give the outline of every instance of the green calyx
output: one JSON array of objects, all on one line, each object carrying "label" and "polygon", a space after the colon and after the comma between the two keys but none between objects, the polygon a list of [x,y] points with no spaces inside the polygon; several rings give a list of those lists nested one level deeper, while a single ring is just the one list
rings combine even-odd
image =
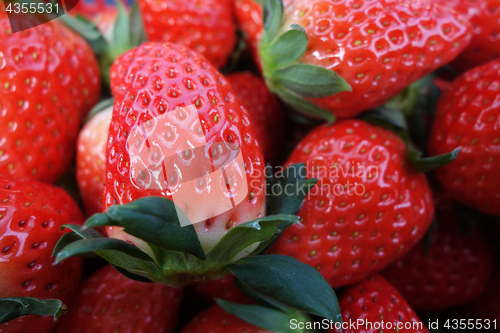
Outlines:
[{"label": "green calyx", "polygon": [[453,162],[457,157],[460,151],[459,147],[448,153],[436,156],[424,157],[421,151],[412,144],[412,138],[407,119],[401,111],[384,106],[374,109],[369,112],[362,114],[359,118],[363,120],[386,128],[398,134],[407,146],[408,157],[413,166],[418,172],[427,173]]},{"label": "green calyx", "polygon": [[[267,248],[281,233],[287,227],[299,221],[297,216],[293,215],[310,189],[316,184],[316,179],[305,179],[303,164],[298,164],[287,168],[281,177],[270,181],[282,187],[288,186],[287,193],[292,195],[269,196],[267,211],[270,215],[232,227],[216,245],[207,251],[204,250],[193,225],[181,227],[179,220],[188,218],[177,215],[182,213],[170,199],[156,197],[146,197],[124,205],[111,206],[105,213],[96,214],[88,219],[83,226],[71,225],[64,226],[74,231],[64,235],[55,247],[56,263],[69,257],[87,255],[94,252],[103,257],[113,265],[142,278],[173,286],[180,286],[194,281],[221,278],[229,272],[227,265],[237,262],[241,258],[258,254]],[[104,237],[93,228],[106,226],[121,227],[127,233],[143,241],[144,245],[140,249],[134,245],[118,239]]]},{"label": "green calyx", "polygon": [[51,316],[56,319],[66,312],[67,308],[60,300],[54,299],[40,300],[35,298],[25,297],[17,297],[13,298],[0,298],[0,325],[23,316],[30,315]]},{"label": "green calyx", "polygon": [[280,34],[282,30],[283,5],[281,0],[263,1],[264,29],[259,46],[259,53],[264,77],[269,88],[288,104],[295,109],[307,115],[317,118],[322,118],[331,123],[335,120],[335,116],[328,111],[321,108],[311,102],[306,98],[319,98],[331,96],[340,92],[352,90],[350,85],[342,78],[332,71],[322,67],[298,62],[305,52],[308,44],[308,38],[304,29],[296,24],[292,24],[288,30]]},{"label": "green calyx", "polygon": [[91,47],[98,58],[100,63],[102,79],[108,86],[110,82],[110,68],[114,60],[127,51],[142,44],[146,39],[141,15],[137,1],[132,5],[129,14],[122,3],[117,1],[118,15],[113,28],[113,32],[110,42],[105,38],[94,23],[79,15],[72,17],[68,15],[64,15],[59,18],[64,24],[84,38]]},{"label": "green calyx", "polygon": [[[73,231],[62,236],[54,250],[57,262],[73,256],[99,255],[112,264],[116,270],[132,279],[144,282],[156,282],[175,287],[179,287],[197,280],[218,279],[230,273],[234,274],[240,287],[257,299],[266,299],[268,303],[281,304],[281,324],[285,315],[303,321],[307,318],[301,311],[324,317],[335,322],[341,321],[341,316],[337,298],[332,288],[317,270],[290,257],[279,255],[261,255],[280,235],[284,229],[300,221],[294,214],[311,188],[316,185],[317,179],[305,179],[305,164],[298,164],[289,167],[270,181],[271,185],[287,189],[286,195],[269,196],[267,210],[269,215],[234,227],[225,234],[216,245],[207,251],[203,249],[193,225],[181,227],[179,220],[185,218],[171,200],[159,197],[146,197],[125,205],[117,205],[110,207],[106,213],[97,214],[88,219],[84,226],[70,225],[63,226]],[[125,232],[142,240],[146,246],[140,248],[125,241],[103,237],[94,227],[114,226],[123,228]],[[262,327],[272,324],[268,322],[259,324]]]},{"label": "green calyx", "polygon": [[[74,232],[63,236],[54,250],[57,263],[71,256],[84,255],[95,252],[115,266],[123,269],[137,276],[168,285],[178,287],[197,280],[218,279],[228,274],[227,265],[238,259],[242,252],[250,248],[248,255],[255,255],[261,251],[260,243],[265,243],[278,235],[282,231],[276,227],[283,223],[292,224],[298,222],[298,218],[292,215],[282,214],[265,217],[233,227],[209,252],[205,253],[192,224],[181,228],[174,203],[169,199],[157,197],[147,197],[125,205],[114,205],[105,213],[93,215],[82,227],[75,225],[65,225]],[[125,232],[146,242],[148,248],[143,250],[123,240],[102,237],[93,227],[118,226],[123,227]]]},{"label": "green calyx", "polygon": [[[272,298],[256,292],[249,288],[235,277],[234,282],[235,286],[252,299],[256,301],[256,304],[247,305],[234,303],[220,299],[216,299],[217,304],[227,312],[232,314],[245,321],[253,325],[270,331],[284,333],[310,333],[317,332],[306,327],[312,322],[311,317],[307,314]],[[336,303],[336,297],[334,294],[329,296],[333,303]],[[340,314],[340,309],[336,309]]]}]

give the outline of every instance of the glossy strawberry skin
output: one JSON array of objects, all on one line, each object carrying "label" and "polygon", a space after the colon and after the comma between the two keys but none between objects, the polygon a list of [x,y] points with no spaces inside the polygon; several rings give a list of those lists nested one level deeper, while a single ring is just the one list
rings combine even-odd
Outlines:
[{"label": "glossy strawberry skin", "polygon": [[169,333],[173,332],[177,319],[178,311],[182,295],[182,289],[176,289],[153,283],[145,283],[132,280],[120,274],[108,265],[87,278],[83,283],[74,305],[60,321],[56,327],[53,333],[83,333],[106,332],[159,333]]},{"label": "glossy strawberry skin", "polygon": [[[165,43],[147,43],[126,53],[116,60],[111,70],[112,89],[115,99],[113,114],[108,140],[104,210],[115,203],[124,204],[145,196],[161,196],[171,198],[171,194],[178,194],[183,189],[175,185],[182,182],[182,174],[175,177],[172,183],[173,190],[143,188],[134,183],[134,171],[127,145],[127,135],[138,128],[132,119],[148,119],[164,117],[184,117],[188,112],[190,117],[196,117],[190,110],[194,107],[201,124],[191,129],[191,141],[207,142],[205,155],[209,154],[209,143],[237,144],[240,148],[246,170],[242,173],[242,177],[246,175],[248,196],[234,208],[203,222],[194,224],[205,250],[211,248],[232,227],[265,215],[264,174],[264,161],[254,132],[249,113],[237,98],[226,80],[205,58],[181,45]],[[164,140],[170,140],[167,128],[164,133],[148,139],[162,151],[157,157],[164,162],[168,156],[176,156],[178,150],[184,151],[183,142],[174,140],[165,145]],[[203,192],[207,196],[196,202],[197,206],[202,202],[204,211],[213,208],[206,202],[211,200],[211,192]],[[132,240],[128,236],[113,228],[107,229],[109,236]],[[177,163],[185,163],[186,167],[196,167],[196,160],[190,159],[186,162],[179,159]],[[145,170],[148,179],[157,179],[151,170]],[[212,179],[208,178],[207,182],[213,181],[222,183],[222,179]],[[174,126],[182,123],[181,118],[176,118]],[[150,161],[142,160],[143,165],[149,165]],[[161,167],[164,163],[157,163]]]},{"label": "glossy strawberry skin", "polygon": [[284,139],[285,119],[283,111],[277,97],[270,92],[262,79],[248,71],[243,73],[236,73],[226,76],[226,78],[238,98],[246,108],[250,114],[255,131],[257,140],[262,150],[265,162],[271,162],[275,161]]},{"label": "glossy strawberry skin", "polygon": [[[329,97],[312,99],[313,103],[343,118],[355,116],[374,107],[382,104],[413,82],[454,59],[469,43],[471,36],[471,29],[468,24],[449,11],[433,6],[425,5],[416,0],[337,1],[329,0],[314,1],[308,0],[297,0],[286,3],[282,27],[287,30],[290,25],[294,23],[304,27],[309,40],[308,49],[299,61],[323,67],[334,71],[345,79],[352,87],[352,92],[343,92]],[[250,45],[257,45],[261,30],[254,27],[249,13],[255,14],[254,5],[249,5],[248,0],[244,0],[236,8],[242,29],[249,26],[253,29],[245,32],[249,37]],[[254,24],[258,27],[259,21],[254,19]]]},{"label": "glossy strawberry skin", "polygon": [[431,3],[433,3],[458,12],[463,15],[464,19],[468,20],[471,24],[473,28],[473,37],[469,45],[457,58],[453,63],[454,66],[462,70],[466,70],[483,64],[500,57],[500,0],[485,0],[481,1],[471,0],[438,0]]},{"label": "glossy strawberry skin", "polygon": [[305,163],[308,177],[317,177],[319,182],[308,194],[298,214],[302,223],[288,228],[271,249],[274,253],[291,256],[316,268],[334,288],[355,283],[380,270],[400,257],[414,246],[424,234],[432,221],[434,210],[432,196],[425,176],[413,170],[406,156],[406,144],[395,134],[382,128],[357,120],[336,121],[332,126],[322,125],[307,135],[292,153],[286,164]]},{"label": "glossy strawberry skin", "polygon": [[208,281],[196,282],[192,283],[189,287],[191,288],[207,302],[213,304],[214,304],[216,298],[236,303],[245,304],[252,303],[251,298],[246,295],[235,286],[233,282],[234,280],[234,275],[230,274],[223,278],[218,280],[212,280]]},{"label": "glossy strawberry skin", "polygon": [[461,147],[460,155],[454,161],[445,167],[437,169],[435,173],[445,192],[453,199],[488,214],[500,215],[500,178],[497,171],[500,170],[500,136],[497,125],[500,121],[500,107],[498,103],[500,83],[500,59],[473,69],[463,74],[452,83],[449,89],[443,92],[438,104],[434,121],[429,139],[429,152],[432,156],[451,151],[457,147]]},{"label": "glossy strawberry skin", "polygon": [[[60,227],[65,224],[82,224],[83,217],[76,204],[62,189],[24,178],[12,178],[3,175],[0,179],[0,281],[0,298],[9,297],[32,297],[42,299],[59,299],[69,306],[75,294],[80,283],[82,258],[72,258],[56,265],[52,256],[52,250],[59,239],[67,230],[61,231]],[[54,323],[52,317],[24,316],[0,326],[0,332],[4,333],[19,332],[32,332],[33,327],[37,327],[37,333],[49,333]]]},{"label": "glossy strawberry skin", "polygon": [[74,153],[76,140],[83,118],[93,105],[98,101],[100,93],[100,76],[98,63],[89,45],[79,36],[57,21],[53,21],[19,33],[12,33],[8,19],[2,9],[0,15],[0,173],[22,177],[27,177],[49,183],[53,183],[62,175],[69,164]]},{"label": "glossy strawberry skin", "polygon": [[398,289],[414,310],[421,311],[436,311],[466,303],[479,296],[484,289],[491,274],[494,262],[494,254],[481,230],[475,229],[470,235],[466,235],[459,230],[458,223],[453,212],[451,201],[447,197],[438,194],[435,198],[437,228],[432,228],[430,245],[426,254],[425,244],[421,243],[416,246],[408,253],[390,266],[381,273],[392,285]]},{"label": "glossy strawberry skin", "polygon": [[77,143],[77,166],[76,175],[81,196],[85,206],[87,217],[103,211],[103,203],[104,183],[106,175],[106,150],[109,127],[112,116],[112,107],[100,112],[90,119],[82,129],[79,135]]},{"label": "glossy strawberry skin", "polygon": [[257,333],[271,333],[273,332],[255,326],[246,322],[227,312],[217,305],[215,305],[200,313],[185,326],[181,332],[182,333],[215,333],[234,332]]},{"label": "glossy strawberry skin", "polygon": [[210,63],[219,68],[225,65],[233,50],[236,43],[236,30],[233,18],[233,10],[231,0],[185,0],[181,1],[171,0],[140,0],[139,3],[143,17],[146,33],[150,41],[177,43],[183,45],[204,55]]},{"label": "glossy strawberry skin", "polygon": [[[392,329],[387,326],[382,330],[359,326],[356,330],[346,325],[348,328],[343,330],[344,333],[362,332],[366,333],[385,332],[400,332],[427,333],[428,331],[425,326],[420,320],[398,291],[383,278],[379,274],[361,281],[363,282],[346,290],[339,301],[342,314],[343,321],[347,324],[361,319],[370,323],[392,323]],[[411,329],[405,329],[405,325],[410,325],[411,322]],[[397,327],[398,323],[402,327],[398,331]],[[332,329],[330,333],[340,331]]]}]

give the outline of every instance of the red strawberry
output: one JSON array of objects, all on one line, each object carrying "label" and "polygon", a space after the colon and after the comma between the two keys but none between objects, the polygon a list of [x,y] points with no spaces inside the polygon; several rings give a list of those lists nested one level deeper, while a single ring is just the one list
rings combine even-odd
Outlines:
[{"label": "red strawberry", "polygon": [[[11,297],[30,297],[42,299],[60,299],[65,303],[71,301],[78,287],[81,274],[81,258],[73,258],[56,265],[52,256],[52,251],[59,238],[67,231],[61,231],[60,227],[67,223],[79,224],[83,223],[83,217],[76,204],[62,189],[32,180],[20,178],[19,179],[2,176],[0,182],[0,298]],[[0,332],[32,332],[35,327],[37,333],[49,333],[54,323],[53,317],[41,317],[32,315],[22,317],[6,323],[0,326]]]},{"label": "red strawberry", "polygon": [[432,221],[434,210],[432,195],[424,175],[415,171],[407,158],[405,143],[395,134],[385,129],[356,120],[337,121],[333,126],[322,125],[314,130],[295,148],[286,164],[306,163],[307,177],[318,177],[319,182],[308,194],[299,213],[302,224],[288,227],[272,248],[273,253],[289,255],[316,268],[334,288],[355,283],[380,270],[410,250],[424,234]]},{"label": "red strawberry", "polygon": [[[147,43],[126,53],[116,60],[111,70],[112,88],[115,95],[115,101],[107,148],[107,174],[105,190],[105,209],[114,204],[125,204],[142,197],[151,196],[176,197],[175,203],[184,210],[191,221],[202,222],[194,224],[203,247],[207,252],[232,227],[265,215],[265,197],[262,190],[264,183],[264,162],[254,132],[248,112],[236,97],[229,84],[220,73],[201,56],[183,46],[167,43]],[[119,228],[108,228],[108,234],[112,237],[128,240],[150,253],[149,247],[126,234]],[[227,180],[219,167],[235,156],[239,156],[238,162],[227,167],[230,176]],[[213,172],[203,169],[204,165],[217,171]],[[229,199],[236,204],[230,210]]]},{"label": "red strawberry", "polygon": [[108,265],[92,275],[83,282],[82,287],[73,307],[71,307],[67,315],[63,316],[53,333],[86,333],[109,332],[158,333],[166,333],[173,332],[177,319],[177,315],[182,294],[182,290],[168,287],[159,284],[138,282],[127,278],[116,271]]},{"label": "red strawberry", "polygon": [[77,145],[77,167],[76,174],[81,195],[86,208],[86,212],[88,216],[98,213],[103,211],[103,201],[104,183],[106,172],[106,148],[108,135],[112,114],[112,107],[98,113],[84,126],[79,135]]},{"label": "red strawberry", "polygon": [[[375,275],[350,288],[344,292],[339,302],[342,313],[343,324],[345,329],[341,331],[345,333],[358,332],[370,333],[381,332],[411,332],[415,333],[428,331],[424,323],[420,321],[415,313],[396,289],[380,276]],[[365,324],[351,326],[351,324],[356,324],[364,321]],[[328,332],[339,332],[339,330],[332,329]],[[385,325],[383,328],[379,325]]]},{"label": "red strawberry", "polygon": [[190,286],[197,294],[201,295],[203,299],[210,303],[214,303],[215,298],[221,299],[232,302],[237,303],[243,304],[252,302],[252,300],[235,286],[233,282],[234,280],[234,275],[230,274],[223,278],[218,280],[212,280],[208,281],[196,282],[190,285]]},{"label": "red strawberry", "polygon": [[[471,27],[455,14],[442,8],[424,4],[416,0],[339,1],[335,0],[297,0],[285,3],[283,17],[276,37],[261,43],[259,62],[269,87],[296,108],[312,115],[317,115],[296,98],[307,99],[317,106],[340,117],[352,117],[383,103],[400,92],[411,83],[454,59],[469,43],[471,36]],[[297,38],[291,41],[282,58],[276,60],[278,65],[273,64],[272,46],[275,40],[291,29],[291,24],[297,24],[305,29],[308,39],[307,47],[298,60],[299,63],[314,65],[333,71],[342,77],[351,87],[352,91],[325,93],[315,90],[313,86],[321,84],[315,78],[315,70],[303,83],[298,71],[292,71],[293,65],[289,66],[289,62],[295,62],[295,58],[287,59],[288,53],[297,44]],[[241,0],[236,5],[237,15],[240,19],[240,27],[248,37],[251,45],[255,47],[262,32],[261,20],[255,17],[257,10],[250,0]],[[283,80],[283,74],[295,73],[292,80]],[[283,66],[287,66],[287,71],[283,72]],[[309,89],[302,89],[309,85]]]},{"label": "red strawberry", "polygon": [[255,326],[240,319],[234,315],[228,313],[219,306],[215,305],[200,313],[185,326],[181,333],[215,333],[234,332],[257,333],[271,333],[273,332]]},{"label": "red strawberry", "polygon": [[485,0],[481,1],[471,0],[436,0],[430,1],[426,0],[427,2],[439,5],[449,9],[454,10],[463,15],[463,17],[471,23],[473,28],[473,37],[469,45],[457,58],[452,64],[461,69],[466,70],[481,65],[494,59],[500,57],[500,0]]},{"label": "red strawberry", "polygon": [[0,173],[31,178],[50,183],[54,182],[62,175],[72,159],[79,128],[85,115],[98,100],[100,92],[100,77],[98,64],[89,45],[80,37],[57,21],[51,21],[40,26],[17,33],[13,33],[2,6],[0,13],[0,161]]},{"label": "red strawberry", "polygon": [[265,162],[271,162],[275,161],[283,142],[285,121],[284,114],[277,98],[270,92],[261,78],[249,72],[243,73],[236,73],[226,76],[226,78],[232,87],[236,95],[250,113],[256,134],[256,138],[262,150]]},{"label": "red strawberry", "polygon": [[437,229],[431,229],[431,239],[427,254],[424,243],[419,244],[403,257],[384,270],[382,274],[389,282],[399,290],[411,306],[418,311],[430,311],[439,310],[469,302],[481,294],[491,274],[494,261],[494,255],[485,237],[480,230],[476,230],[470,235],[463,234],[458,227],[457,221],[453,213],[451,201],[442,195],[436,198]]},{"label": "red strawberry", "polygon": [[461,151],[457,159],[450,164],[436,171],[436,175],[448,195],[453,199],[488,214],[500,215],[500,177],[497,171],[500,170],[500,135],[498,129],[500,118],[499,90],[500,86],[500,59],[473,69],[463,74],[453,82],[448,90],[444,91],[437,106],[436,115],[429,139],[429,151],[431,155],[438,154],[448,151],[452,148],[461,147]]},{"label": "red strawberry", "polygon": [[233,19],[232,1],[224,0],[185,0],[181,1],[173,0],[140,0],[139,3],[143,17],[146,32],[150,41],[162,41],[180,44],[199,52],[206,57],[208,61],[218,68],[224,66],[233,51],[236,41],[236,31]]}]

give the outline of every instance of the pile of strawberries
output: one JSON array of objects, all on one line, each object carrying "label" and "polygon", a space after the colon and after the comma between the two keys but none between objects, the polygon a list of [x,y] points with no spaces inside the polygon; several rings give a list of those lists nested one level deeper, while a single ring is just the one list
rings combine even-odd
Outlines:
[{"label": "pile of strawberries", "polygon": [[[500,0],[138,0],[130,6],[82,2],[67,15],[21,32],[13,32],[4,3],[0,4],[0,333],[102,333],[425,332],[429,330],[500,330]],[[302,172],[279,181],[280,175],[294,170]],[[298,274],[279,274],[293,266]],[[220,210],[225,199],[233,206]],[[194,224],[181,227],[184,218]]]}]

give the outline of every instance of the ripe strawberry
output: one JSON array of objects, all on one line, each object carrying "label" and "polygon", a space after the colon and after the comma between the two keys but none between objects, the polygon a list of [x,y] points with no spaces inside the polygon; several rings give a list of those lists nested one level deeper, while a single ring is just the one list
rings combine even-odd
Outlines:
[{"label": "ripe strawberry", "polygon": [[98,100],[100,92],[100,77],[98,64],[89,45],[80,37],[57,21],[52,21],[28,30],[13,34],[2,5],[0,15],[0,173],[30,178],[51,183],[56,181],[64,172],[72,158],[79,129],[85,115]]},{"label": "ripe strawberry", "polygon": [[437,229],[431,229],[431,241],[426,254],[424,242],[419,244],[403,257],[384,270],[382,274],[391,284],[397,288],[412,307],[418,311],[430,311],[439,310],[469,302],[481,294],[491,274],[494,261],[494,255],[485,237],[480,230],[476,230],[470,235],[463,234],[460,230],[453,212],[451,200],[441,195],[435,197],[437,221]]},{"label": "ripe strawberry", "polygon": [[76,175],[81,196],[85,205],[87,215],[89,216],[103,211],[103,202],[104,184],[106,172],[106,148],[108,135],[112,114],[112,107],[98,113],[84,126],[79,135],[77,145],[77,166]]},{"label": "ripe strawberry", "polygon": [[[380,276],[376,275],[366,279],[359,284],[350,288],[344,292],[340,300],[340,305],[342,312],[343,324],[347,328],[341,331],[345,333],[358,332],[374,333],[377,332],[428,332],[423,322],[421,322],[417,316],[398,291]],[[359,320],[363,321],[367,324],[351,327],[350,324]],[[328,332],[339,332],[333,329]],[[383,322],[385,328],[380,328]]]},{"label": "ripe strawberry", "polygon": [[299,213],[302,223],[288,227],[271,249],[274,253],[291,256],[316,268],[334,288],[355,283],[380,270],[410,250],[424,234],[432,221],[434,210],[431,192],[424,175],[415,171],[407,158],[405,143],[395,134],[385,129],[356,120],[337,121],[331,126],[323,125],[310,132],[293,151],[286,164],[306,163],[307,177],[317,177],[319,182],[308,194]]},{"label": "ripe strawberry", "polygon": [[181,44],[198,52],[205,56],[210,63],[217,67],[223,67],[232,53],[236,42],[236,30],[233,18],[232,2],[228,0],[185,0],[181,1],[171,0],[140,0],[139,3],[143,17],[146,33],[150,41],[159,41]]},{"label": "ripe strawberry", "polygon": [[498,91],[500,84],[500,59],[473,69],[463,74],[453,82],[448,90],[444,91],[439,101],[429,140],[429,151],[431,155],[447,151],[451,148],[461,147],[461,152],[456,160],[450,164],[436,171],[436,175],[446,193],[453,199],[488,214],[500,215],[500,179],[497,171],[500,167],[500,136],[498,130],[498,124],[500,120],[500,106],[497,102],[500,95]]},{"label": "ripe strawberry", "polygon": [[177,289],[164,286],[160,284],[146,283],[131,280],[119,273],[108,265],[87,278],[83,283],[74,305],[69,311],[67,315],[63,316],[56,327],[53,333],[79,333],[112,332],[155,333],[166,333],[173,332],[175,326],[182,293],[182,289]]},{"label": "ripe strawberry", "polygon": [[[65,303],[71,301],[78,287],[81,274],[81,258],[74,258],[56,265],[52,256],[52,251],[59,238],[67,231],[61,231],[60,226],[70,223],[79,224],[83,223],[83,217],[76,204],[62,189],[24,178],[11,178],[3,176],[0,179],[0,282],[0,298],[11,297],[30,297],[42,299],[60,299]],[[0,326],[0,332],[32,332],[35,327],[37,333],[49,333],[54,323],[52,317],[31,315],[22,317],[6,323]]]},{"label": "ripe strawberry", "polygon": [[[257,17],[258,10],[252,0],[239,0],[235,5],[241,28],[248,37],[250,46],[255,47],[261,41],[258,61],[270,89],[280,95],[285,101],[301,111],[318,116],[303,104],[307,100],[339,117],[352,117],[381,104],[396,95],[411,83],[454,59],[469,43],[471,36],[471,27],[454,13],[439,7],[424,4],[416,0],[385,0],[367,1],[301,0],[285,2],[283,16],[276,37],[263,40],[261,19]],[[290,74],[294,65],[288,66],[298,59],[299,64],[315,65],[337,73],[351,86],[352,91],[344,91],[336,94],[321,92],[315,87],[319,84],[313,71],[304,82],[296,70],[292,80],[282,79],[284,75]],[[308,42],[303,54],[292,52],[297,46],[297,39],[291,39],[287,47],[283,47],[283,56],[277,60],[273,58],[275,40],[289,31],[292,24],[297,24],[304,28],[308,38]]]},{"label": "ripe strawberry", "polygon": [[271,331],[257,327],[240,319],[234,315],[228,313],[219,306],[215,305],[200,313],[185,326],[181,332],[182,333],[213,333],[234,332],[257,333],[273,333]]},{"label": "ripe strawberry", "polygon": [[[115,96],[115,101],[107,148],[107,171],[104,210],[114,204],[125,204],[142,197],[151,196],[176,197],[175,203],[184,210],[191,221],[199,221],[199,214],[209,217],[203,222],[194,224],[204,250],[208,251],[232,227],[265,215],[265,197],[262,190],[264,183],[264,163],[248,112],[236,97],[229,84],[219,72],[197,53],[183,46],[167,43],[147,43],[126,53],[116,60],[111,70],[112,90]],[[231,176],[226,182],[221,171],[213,172],[202,169],[208,157],[216,170],[229,158],[228,154],[242,156],[242,165],[229,167]],[[107,228],[109,236],[130,241],[145,251],[151,252],[148,246],[115,227]],[[229,210],[220,214],[221,200],[227,200],[228,195],[236,204]],[[226,194],[228,187],[235,191]]]},{"label": "ripe strawberry", "polygon": [[262,150],[265,162],[271,162],[275,161],[283,142],[285,121],[284,114],[278,100],[268,89],[262,79],[251,73],[247,72],[243,73],[236,73],[226,76],[227,79],[236,95],[250,113],[256,134],[256,138]]},{"label": "ripe strawberry", "polygon": [[446,0],[428,1],[428,2],[442,6],[447,9],[454,10],[459,13],[472,24],[473,30],[473,37],[469,45],[457,58],[452,64],[460,69],[465,70],[481,65],[494,59],[500,57],[500,0],[486,0],[481,1],[471,0]]},{"label": "ripe strawberry", "polygon": [[236,303],[245,304],[250,303],[253,301],[233,284],[234,279],[234,275],[230,274],[223,278],[218,280],[203,281],[199,282],[195,282],[189,286],[206,301],[213,304],[216,298]]}]

